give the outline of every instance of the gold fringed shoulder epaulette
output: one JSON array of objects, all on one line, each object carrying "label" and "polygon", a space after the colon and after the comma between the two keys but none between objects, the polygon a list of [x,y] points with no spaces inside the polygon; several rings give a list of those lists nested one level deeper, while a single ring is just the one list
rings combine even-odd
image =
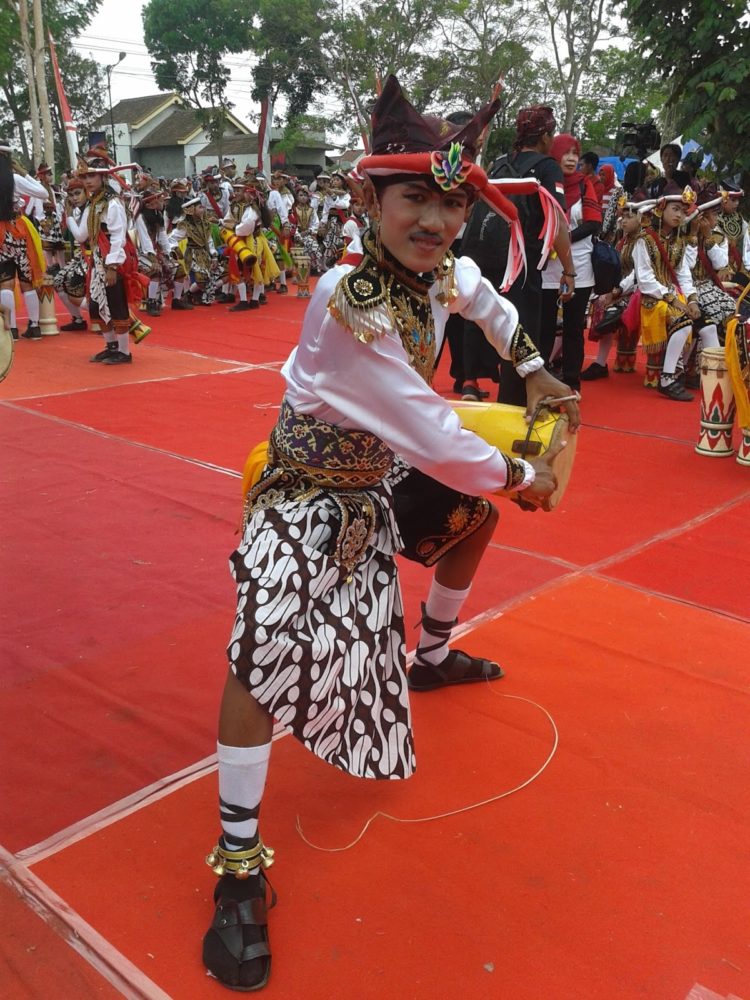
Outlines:
[{"label": "gold fringed shoulder epaulette", "polygon": [[459,293],[455,278],[455,258],[452,252],[449,251],[444,258],[436,270],[437,300],[444,306],[449,307],[452,302],[458,297]]},{"label": "gold fringed shoulder epaulette", "polygon": [[387,290],[386,279],[372,258],[366,255],[359,265],[340,279],[328,303],[328,310],[335,320],[362,342],[366,344],[390,331],[392,325],[387,307]]}]

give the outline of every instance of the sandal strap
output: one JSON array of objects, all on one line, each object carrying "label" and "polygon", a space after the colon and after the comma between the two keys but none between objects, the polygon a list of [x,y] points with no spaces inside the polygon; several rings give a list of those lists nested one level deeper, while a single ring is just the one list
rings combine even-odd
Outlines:
[{"label": "sandal strap", "polygon": [[427,615],[426,610],[426,605],[423,601],[421,604],[421,618],[418,623],[427,634],[437,639],[439,641],[429,645],[420,644],[417,651],[417,658],[420,652],[425,653],[429,653],[441,648],[449,641],[453,628],[458,624],[458,617],[451,622],[440,621]]}]

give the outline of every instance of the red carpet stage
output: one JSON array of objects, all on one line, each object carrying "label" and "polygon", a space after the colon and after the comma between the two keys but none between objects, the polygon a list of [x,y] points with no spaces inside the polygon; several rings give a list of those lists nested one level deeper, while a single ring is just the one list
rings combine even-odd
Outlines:
[{"label": "red carpet stage", "polygon": [[[501,501],[501,521],[467,603],[461,645],[504,663],[504,681],[412,697],[419,773],[407,783],[360,783],[327,767],[283,736],[275,743],[262,827],[278,858],[270,876],[280,900],[270,919],[274,964],[268,999],[485,1000],[750,1000],[749,858],[750,666],[750,469],[694,454],[700,404],[674,405],[642,386],[642,375],[614,376],[584,387],[583,421],[572,484],[556,512],[529,514]],[[231,314],[222,306],[163,314],[126,368],[88,364],[100,341],[88,332],[17,342],[13,369],[0,387],[2,543],[0,878],[0,995],[5,1000],[85,1000],[118,996],[187,1000],[229,996],[200,965],[200,940],[211,915],[212,878],[202,861],[216,838],[215,723],[234,608],[227,564],[240,515],[239,474],[247,452],[274,424],[282,390],[280,367],[296,341],[305,302],[271,295],[261,312]],[[409,649],[431,574],[402,561]],[[435,387],[447,395],[452,383],[444,357]]]}]

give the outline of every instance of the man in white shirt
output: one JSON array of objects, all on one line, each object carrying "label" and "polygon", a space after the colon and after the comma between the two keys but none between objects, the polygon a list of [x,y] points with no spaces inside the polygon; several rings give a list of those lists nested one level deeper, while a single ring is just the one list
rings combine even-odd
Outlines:
[{"label": "man in white shirt", "polygon": [[[365,237],[362,262],[335,267],[320,279],[307,309],[299,343],[282,370],[287,389],[269,446],[268,464],[246,499],[246,532],[231,560],[238,589],[237,615],[228,650],[230,665],[220,716],[218,752],[221,837],[206,861],[220,878],[215,891],[216,915],[204,939],[203,962],[218,980],[233,989],[261,989],[270,975],[265,869],[273,862],[258,833],[258,817],[270,755],[273,718],[320,758],[356,776],[380,779],[409,778],[415,766],[405,663],[403,616],[395,557],[396,550],[438,568],[425,608],[423,631],[412,673],[420,689],[501,677],[497,664],[447,647],[451,630],[498,515],[482,494],[506,488],[536,499],[550,495],[556,482],[547,460],[514,461],[461,427],[451,406],[431,389],[436,352],[450,310],[474,319],[527,381],[531,406],[544,395],[567,396],[569,390],[544,370],[541,357],[518,325],[516,309],[493,290],[470,260],[455,261],[448,251],[474,197],[480,196],[511,217],[516,213],[472,161],[476,141],[500,103],[487,105],[466,128],[453,131],[418,115],[391,77],[373,111],[373,154],[361,162],[368,210],[379,228]],[[578,422],[577,406],[569,404],[573,426]]]}]

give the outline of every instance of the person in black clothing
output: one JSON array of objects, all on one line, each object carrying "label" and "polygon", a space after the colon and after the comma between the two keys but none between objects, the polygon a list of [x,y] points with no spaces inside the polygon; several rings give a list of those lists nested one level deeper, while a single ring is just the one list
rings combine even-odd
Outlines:
[{"label": "person in black clothing", "polygon": [[646,164],[641,161],[634,160],[626,166],[623,181],[623,188],[626,194],[632,198],[636,191],[642,191],[646,183]]},{"label": "person in black clothing", "polygon": [[[516,136],[513,151],[495,161],[489,172],[490,177],[506,176],[535,177],[558,202],[564,212],[563,179],[560,166],[549,154],[556,126],[552,108],[540,105],[520,109],[516,121]],[[540,265],[544,247],[539,237],[544,221],[542,205],[538,197],[527,196],[513,200],[523,212],[527,269],[504,294],[518,310],[520,323],[536,345],[540,344],[541,328],[542,287]],[[523,381],[515,372],[512,365],[500,359],[475,324],[466,323],[464,327],[464,361],[465,375],[464,398],[480,399],[480,392],[476,382],[477,378],[490,377],[497,382],[499,369],[499,402],[526,406],[526,395]],[[474,259],[487,279],[498,289],[505,269],[508,242],[507,224],[478,205],[472,213],[462,243],[462,253]],[[561,227],[554,248],[563,265],[564,276],[561,282],[561,296],[565,302],[572,297],[575,289],[575,279],[569,235],[565,226]]]},{"label": "person in black clothing", "polygon": [[668,183],[673,182],[683,189],[689,185],[690,179],[688,172],[677,169],[682,157],[682,147],[676,143],[668,143],[661,147],[660,154],[663,176],[657,177],[648,188],[648,194],[650,198],[659,198]]}]

